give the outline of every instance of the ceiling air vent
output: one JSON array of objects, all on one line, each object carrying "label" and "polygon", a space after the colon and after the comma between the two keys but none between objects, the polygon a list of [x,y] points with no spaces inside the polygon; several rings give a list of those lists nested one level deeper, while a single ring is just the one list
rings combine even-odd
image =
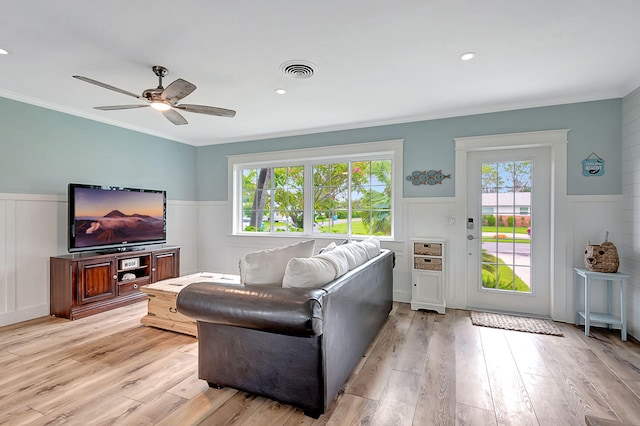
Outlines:
[{"label": "ceiling air vent", "polygon": [[315,73],[315,65],[309,62],[303,61],[288,61],[281,65],[281,71],[287,76],[299,79],[307,79],[312,77]]}]

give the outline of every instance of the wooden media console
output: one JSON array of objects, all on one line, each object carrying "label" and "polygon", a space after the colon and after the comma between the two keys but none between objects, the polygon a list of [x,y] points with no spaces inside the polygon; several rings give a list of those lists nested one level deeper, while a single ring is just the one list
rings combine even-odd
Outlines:
[{"label": "wooden media console", "polygon": [[50,315],[73,320],[143,300],[148,296],[140,291],[143,286],[180,275],[180,248],[174,245],[129,252],[121,252],[110,254],[78,254],[50,257]]}]

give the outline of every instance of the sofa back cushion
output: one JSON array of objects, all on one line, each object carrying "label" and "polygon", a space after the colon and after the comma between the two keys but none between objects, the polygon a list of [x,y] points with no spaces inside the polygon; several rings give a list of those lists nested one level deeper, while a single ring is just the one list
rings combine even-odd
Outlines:
[{"label": "sofa back cushion", "polygon": [[294,287],[315,288],[320,287],[334,280],[337,276],[335,266],[324,256],[327,254],[321,254],[308,258],[293,258],[288,262],[282,284],[282,288],[296,288]]},{"label": "sofa back cushion", "polygon": [[290,259],[295,258],[307,258],[313,255],[315,244],[315,240],[308,240],[291,245],[283,247],[252,252],[241,258],[239,264],[241,283],[247,285],[282,285],[286,267]]},{"label": "sofa back cushion", "polygon": [[309,258],[300,259],[294,258],[289,261],[286,268],[282,286],[286,288],[301,287],[320,287],[345,274],[379,255],[380,251],[379,242],[376,238],[363,241],[347,243],[330,250]]}]

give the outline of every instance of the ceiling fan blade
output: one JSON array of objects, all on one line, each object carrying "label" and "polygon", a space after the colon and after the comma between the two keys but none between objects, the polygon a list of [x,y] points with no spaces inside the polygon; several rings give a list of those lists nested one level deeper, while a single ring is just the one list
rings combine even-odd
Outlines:
[{"label": "ceiling fan blade", "polygon": [[168,86],[164,90],[161,95],[161,99],[169,100],[172,104],[177,102],[181,99],[189,95],[196,89],[195,85],[185,80],[181,79],[177,79]]},{"label": "ceiling fan blade", "polygon": [[103,83],[83,76],[74,75],[73,77],[82,81],[102,87],[110,90],[130,96],[140,99],[144,99],[144,98],[131,92]]},{"label": "ceiling fan blade", "polygon": [[162,113],[169,121],[175,125],[183,125],[188,124],[187,120],[179,113],[176,111],[172,109],[166,111],[162,111]]},{"label": "ceiling fan blade", "polygon": [[100,106],[94,107],[95,109],[107,111],[114,110],[118,110],[129,109],[147,107],[150,105],[146,104],[148,105],[124,105],[104,106]]},{"label": "ceiling fan blade", "polygon": [[205,106],[202,105],[184,104],[173,106],[176,108],[190,112],[225,117],[233,117],[236,115],[236,111],[217,107]]}]

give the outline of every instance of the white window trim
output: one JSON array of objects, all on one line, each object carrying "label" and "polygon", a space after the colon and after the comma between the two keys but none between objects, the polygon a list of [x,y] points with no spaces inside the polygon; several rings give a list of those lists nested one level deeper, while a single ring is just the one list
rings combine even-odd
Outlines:
[{"label": "white window trim", "polygon": [[[241,200],[242,180],[238,170],[249,167],[298,165],[317,164],[334,160],[340,160],[350,156],[357,156],[363,160],[385,158],[391,158],[393,183],[392,192],[392,228],[390,237],[378,237],[383,240],[391,240],[400,239],[402,210],[403,172],[403,149],[404,139],[342,145],[247,154],[233,155],[228,156],[228,174],[231,214],[231,234],[235,236],[251,236],[288,237],[337,238],[335,234],[322,234],[305,232],[299,233],[245,233],[239,232],[239,220],[241,208]],[[310,225],[311,215],[305,213],[305,229],[311,229]],[[305,181],[309,178],[311,171],[305,168]],[[304,196],[312,197],[311,193]]]}]

